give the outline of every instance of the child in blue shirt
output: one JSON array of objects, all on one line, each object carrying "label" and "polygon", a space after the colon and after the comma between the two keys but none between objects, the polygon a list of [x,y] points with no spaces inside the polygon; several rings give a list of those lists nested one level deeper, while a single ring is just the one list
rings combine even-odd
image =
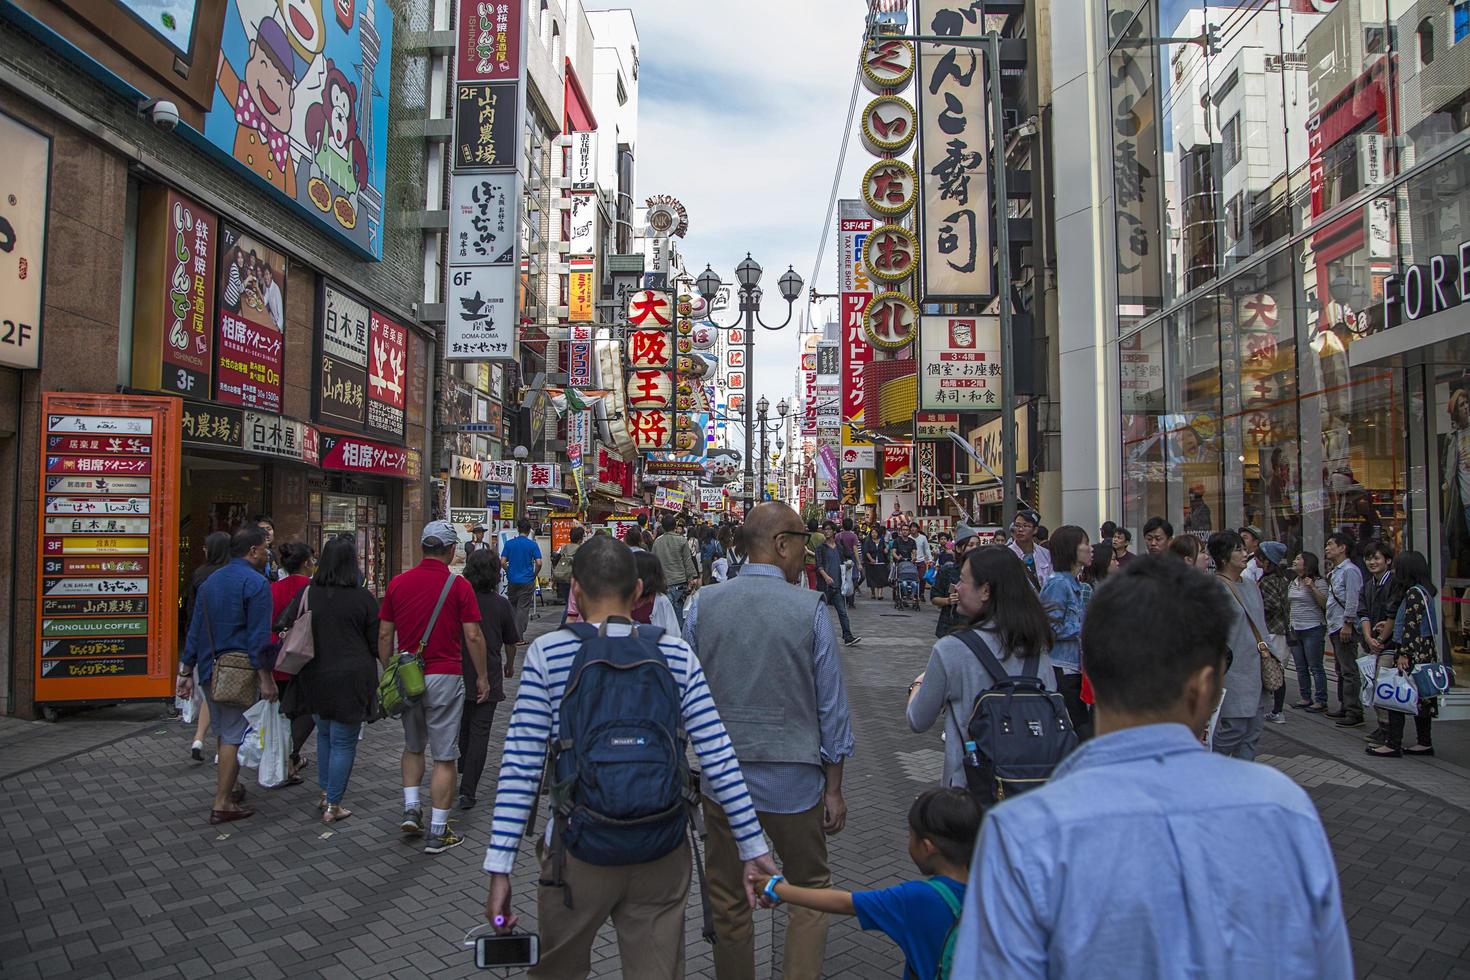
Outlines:
[{"label": "child in blue shirt", "polygon": [[909,810],[909,855],[920,872],[928,878],[880,890],[852,893],[833,888],[801,888],[786,883],[781,876],[754,875],[752,881],[764,907],[771,908],[783,902],[831,914],[856,915],[863,930],[883,931],[901,947],[906,959],[905,975],[927,980],[942,976],[941,967],[947,968],[953,933],[963,904],[970,860],[984,812],[975,797],[961,788],[940,788],[921,793]]}]

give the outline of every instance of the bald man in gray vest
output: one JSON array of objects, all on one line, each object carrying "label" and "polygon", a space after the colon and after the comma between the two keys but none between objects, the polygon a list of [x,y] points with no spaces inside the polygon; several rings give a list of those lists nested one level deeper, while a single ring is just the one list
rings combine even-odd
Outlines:
[{"label": "bald man in gray vest", "polygon": [[[822,594],[797,585],[804,568],[807,531],[798,514],[784,503],[760,504],[748,514],[743,530],[748,559],[737,578],[701,589],[685,613],[684,636],[702,664],[715,705],[725,723],[761,825],[780,860],[787,882],[804,887],[831,887],[825,836],[842,830],[846,809],[841,790],[843,765],[854,745],[836,637]],[[753,919],[741,878],[742,866],[729,823],[707,784],[702,787],[708,834],[707,873],[716,937],[713,957],[718,980],[754,980]],[[825,914],[789,906],[782,976],[790,980],[816,980],[821,974],[828,924]]]}]

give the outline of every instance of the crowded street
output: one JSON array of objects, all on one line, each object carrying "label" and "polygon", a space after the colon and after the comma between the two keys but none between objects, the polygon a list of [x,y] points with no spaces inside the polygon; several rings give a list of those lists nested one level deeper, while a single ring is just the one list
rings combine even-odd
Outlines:
[{"label": "crowded street", "polygon": [[[61,759],[28,759],[25,771],[0,770],[0,960],[5,978],[121,977],[461,977],[477,973],[463,934],[483,922],[485,883],[479,870],[490,819],[488,806],[454,816],[468,844],[431,863],[398,835],[398,736],[394,722],[368,725],[354,774],[353,802],[361,817],[337,831],[320,826],[310,786],[255,792],[257,818],[222,829],[205,826],[193,815],[212,768],[189,760],[186,729],[150,707],[128,721],[71,720],[66,724],[96,730],[100,745],[69,744]],[[1264,735],[1258,760],[1287,773],[1305,788],[1320,811],[1334,849],[1360,978],[1463,978],[1470,951],[1470,878],[1459,856],[1470,843],[1470,742],[1464,735],[1437,759],[1412,767],[1365,759],[1350,736],[1298,713]],[[904,687],[923,666],[932,642],[932,614],[897,613],[890,603],[862,600],[852,614],[863,644],[842,654],[857,744],[844,781],[849,805],[847,827],[831,840],[832,877],[838,887],[883,887],[912,875],[904,847],[904,813],[915,794],[937,781],[943,751],[936,734],[914,735],[903,722]],[[832,926],[824,974],[833,977],[891,977],[901,973],[902,956],[891,942],[846,920]],[[698,896],[691,893],[687,916],[687,976],[713,977],[710,948],[699,936]],[[771,952],[781,950],[780,911],[757,914],[758,975],[773,977]],[[622,977],[612,930],[605,927],[594,948],[593,977]],[[533,864],[525,861],[514,880],[524,927],[535,929]],[[17,725],[0,723],[0,767],[17,753]],[[1393,842],[1411,826],[1422,845],[1406,851]],[[556,625],[550,610],[530,625],[533,638]],[[1272,868],[1253,868],[1262,890],[1273,888]],[[498,716],[491,744],[501,741],[509,711]]]}]

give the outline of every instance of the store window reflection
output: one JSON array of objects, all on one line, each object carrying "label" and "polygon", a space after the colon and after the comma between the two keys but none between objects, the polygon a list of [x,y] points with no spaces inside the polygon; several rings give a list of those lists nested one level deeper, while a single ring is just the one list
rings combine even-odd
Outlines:
[{"label": "store window reflection", "polygon": [[1223,526],[1224,510],[1221,476],[1221,376],[1219,304],[1213,297],[1195,301],[1175,318],[1169,362],[1175,368],[1167,380],[1170,410],[1162,419],[1167,436],[1166,457],[1169,516],[1177,529],[1202,537]]},{"label": "store window reflection", "polygon": [[1122,411],[1124,467],[1124,525],[1139,530],[1150,516],[1166,514],[1165,487],[1165,458],[1167,435],[1163,421],[1166,403],[1164,381],[1165,366],[1162,324],[1154,323],[1119,342],[1119,370]]}]

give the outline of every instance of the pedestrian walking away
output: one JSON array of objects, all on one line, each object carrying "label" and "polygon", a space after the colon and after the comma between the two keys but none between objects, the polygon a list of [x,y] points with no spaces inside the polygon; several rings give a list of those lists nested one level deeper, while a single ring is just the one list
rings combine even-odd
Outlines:
[{"label": "pedestrian walking away", "polygon": [[[225,566],[230,560],[231,534],[221,531],[209,533],[205,541],[205,561],[193,571],[184,604],[185,623],[183,636],[186,641],[196,608],[199,589],[212,574]],[[193,701],[196,713],[195,730],[190,750],[192,759],[197,762],[203,762],[204,739],[210,727],[210,717],[202,686],[198,682],[197,669],[193,679]]]},{"label": "pedestrian walking away", "polygon": [[882,931],[904,950],[906,977],[949,977],[959,916],[969,875],[969,858],[980,827],[982,811],[977,799],[960,789],[929,789],[916,798],[908,813],[908,854],[925,879],[878,890],[849,892],[834,888],[802,888],[786,882],[783,875],[757,877],[755,884],[764,906],[772,908],[785,904],[835,915],[855,915],[864,930]]},{"label": "pedestrian walking away", "polygon": [[698,563],[691,552],[688,540],[680,529],[673,515],[666,515],[662,521],[663,532],[653,544],[652,552],[662,565],[667,594],[679,623],[683,623],[686,598],[699,588],[700,574]]},{"label": "pedestrian walking away", "polygon": [[480,704],[490,699],[484,636],[480,628],[480,611],[472,586],[449,569],[457,548],[457,533],[447,521],[430,521],[420,535],[421,563],[391,580],[379,611],[378,659],[384,667],[399,653],[415,653],[422,658],[425,687],[422,697],[408,707],[402,717],[405,745],[401,763],[404,801],[401,831],[414,837],[426,831],[420,794],[427,756],[434,763],[431,779],[431,813],[424,851],[435,855],[463,843],[449,823],[454,794],[459,735],[466,692],[463,676],[463,647],[467,649],[476,674],[474,700]]},{"label": "pedestrian walking away", "polygon": [[1097,589],[1083,632],[1083,657],[1096,698],[1096,735],[1064,760],[1046,785],[998,805],[988,813],[974,854],[950,975],[1065,980],[1126,980],[1207,975],[1225,980],[1277,979],[1347,980],[1355,975],[1334,859],[1318,814],[1304,789],[1274,769],[1206,751],[1201,741],[1225,683],[1238,609],[1226,587],[1178,562],[1151,556],[1135,560]]},{"label": "pedestrian walking away", "polygon": [[[847,816],[842,787],[843,764],[854,746],[837,642],[821,596],[799,585],[806,558],[807,530],[792,507],[769,501],[748,512],[743,532],[750,559],[737,578],[701,591],[686,617],[684,636],[703,666],[713,698],[723,714],[759,820],[783,866],[787,880],[798,887],[828,888],[831,884],[825,835],[841,832]],[[718,805],[719,784],[705,771],[701,783],[708,840],[707,865],[716,939],[713,957],[718,980],[750,980],[755,974],[753,921],[742,880],[738,830]],[[788,916],[782,975],[789,980],[813,980],[821,975],[828,925],[825,913],[793,908]]]},{"label": "pedestrian walking away", "polygon": [[[247,728],[244,712],[254,698],[219,700],[213,682],[222,671],[221,658],[244,654],[255,674],[259,698],[274,703],[278,694],[272,674],[273,654],[270,589],[263,572],[269,557],[266,533],[256,525],[246,525],[232,535],[229,562],[205,580],[198,590],[196,605],[179,668],[177,691],[179,698],[190,699],[196,676],[209,712],[211,734],[216,737],[218,758],[215,793],[209,823],[217,824],[248,818],[255,812],[243,804],[245,789],[239,782],[238,752]],[[244,664],[230,668],[235,676],[243,674]]]},{"label": "pedestrian walking away", "polygon": [[491,550],[470,554],[465,564],[464,576],[474,591],[485,650],[485,671],[489,684],[489,698],[482,700],[478,697],[475,666],[467,644],[461,653],[464,696],[458,741],[459,757],[457,763],[460,774],[458,805],[461,810],[472,809],[476,805],[478,786],[486,763],[490,735],[497,704],[505,700],[503,679],[513,677],[516,648],[523,638],[517,629],[513,610],[507,598],[498,594],[502,569],[498,558]]},{"label": "pedestrian walking away", "polygon": [[[1289,657],[1287,636],[1290,632],[1290,592],[1291,576],[1285,565],[1286,548],[1284,544],[1274,541],[1261,541],[1253,559],[1258,565],[1261,573],[1257,581],[1263,604],[1266,625],[1269,632],[1268,642],[1277,661],[1284,665]],[[1274,693],[1270,712],[1265,716],[1268,723],[1285,724],[1284,705],[1288,687],[1283,683]]]},{"label": "pedestrian walking away", "polygon": [[538,543],[531,537],[532,523],[523,517],[518,523],[518,535],[506,542],[501,554],[502,566],[506,571],[507,597],[514,610],[517,634],[524,637],[527,629],[537,582],[542,564],[542,554]]},{"label": "pedestrian walking away", "polygon": [[[302,542],[292,542],[281,547],[279,551],[282,576],[271,583],[273,628],[279,641],[294,620],[294,616],[283,620],[282,615],[309,583],[315,571],[315,564],[311,548]],[[304,781],[299,773],[306,763],[301,751],[315,726],[311,713],[294,709],[300,704],[290,691],[294,678],[292,674],[277,670],[274,675],[280,694],[283,712],[291,722],[291,743],[287,779],[283,785],[298,785]]]},{"label": "pedestrian walking away", "polygon": [[[684,757],[686,732],[724,825],[732,830],[739,894],[747,913],[757,903],[750,883],[755,875],[776,873],[740,767],[700,665],[684,641],[655,627],[638,627],[630,620],[638,584],[634,554],[619,542],[599,536],[586,543],[575,557],[572,588],[585,622],[541,636],[529,648],[505,744],[484,870],[491,874],[484,916],[499,933],[516,928],[510,877],[528,820],[540,804],[538,789],[553,732],[566,752],[576,751],[583,721],[593,724],[587,733],[596,739],[596,717],[609,726],[605,752],[553,760],[553,769],[573,768],[563,791],[570,795],[536,848],[541,870],[536,902],[541,958],[529,976],[579,980],[590,972],[592,946],[600,926],[610,918],[617,932],[623,976],[654,980],[684,976],[685,908],[692,868]],[[676,751],[659,766],[628,732],[666,731],[669,723],[683,728],[666,741]],[[635,750],[643,797],[632,800],[625,751]],[[668,781],[652,778],[675,763],[671,805],[656,797]],[[619,803],[625,819],[609,822],[604,814]],[[584,780],[579,762],[599,779]],[[648,813],[654,803],[668,811]]]},{"label": "pedestrian walking away", "polygon": [[354,537],[345,535],[328,540],[309,585],[298,593],[277,619],[277,628],[288,629],[301,614],[303,606],[310,610],[314,654],[293,678],[282,698],[288,712],[314,720],[317,736],[317,778],[321,793],[319,804],[324,823],[337,823],[353,815],[342,804],[354,766],[362,726],[370,717],[376,694],[377,673],[376,652],[379,631],[378,600],[361,584],[363,580]]},{"label": "pedestrian walking away", "polygon": [[941,784],[948,787],[967,787],[964,765],[966,728],[978,696],[1004,679],[992,676],[961,634],[968,633],[988,647],[1008,675],[1020,676],[1028,659],[1035,658],[1038,676],[1047,690],[1056,690],[1057,677],[1048,653],[1054,641],[1052,624],[1020,560],[1003,545],[973,548],[963,563],[957,590],[958,627],[936,641],[924,671],[910,684],[906,718],[911,731],[926,732],[943,716],[944,722],[944,761]]},{"label": "pedestrian walking away", "polygon": [[1217,568],[1215,579],[1231,601],[1234,610],[1227,639],[1231,660],[1224,681],[1225,692],[1211,744],[1215,752],[1250,761],[1254,758],[1271,696],[1263,688],[1262,657],[1271,655],[1264,638],[1268,633],[1262,599],[1257,585],[1243,578],[1247,560],[1244,545],[1238,533],[1229,530],[1212,533],[1207,548]]}]

